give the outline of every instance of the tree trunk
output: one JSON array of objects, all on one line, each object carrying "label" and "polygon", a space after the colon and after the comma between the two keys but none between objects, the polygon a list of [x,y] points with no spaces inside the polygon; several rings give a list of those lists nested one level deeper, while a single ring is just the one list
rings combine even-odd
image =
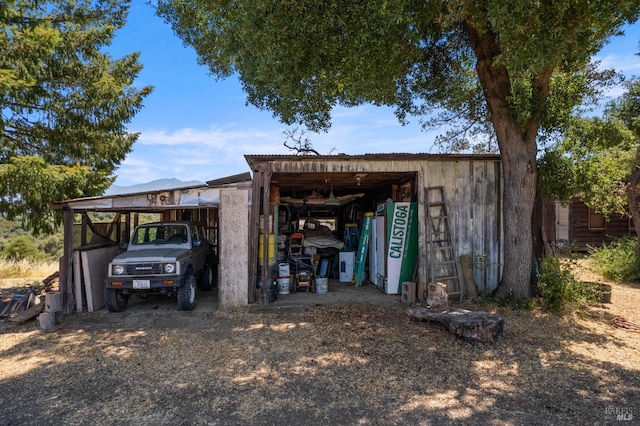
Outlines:
[{"label": "tree trunk", "polygon": [[524,141],[522,135],[518,133],[508,138],[506,143],[501,144],[501,151],[504,185],[503,207],[504,225],[504,256],[503,275],[497,293],[515,298],[530,296],[530,286],[531,268],[533,252],[531,219],[535,200],[537,172],[535,154],[535,141],[532,147]]},{"label": "tree trunk", "polygon": [[636,168],[632,175],[628,186],[626,190],[629,210],[633,221],[638,243],[638,248],[640,251],[640,208],[639,204],[640,196],[640,167],[636,167]]},{"label": "tree trunk", "polygon": [[552,69],[547,69],[532,81],[532,90],[535,95],[531,100],[531,114],[525,123],[518,123],[510,104],[511,90],[511,78],[506,67],[496,62],[501,53],[497,36],[490,31],[478,31],[471,23],[467,23],[466,28],[472,48],[477,58],[476,70],[491,116],[490,116],[499,146],[503,173],[504,258],[502,279],[496,290],[497,293],[515,298],[530,296],[530,278],[532,259],[532,229],[531,222],[536,193],[537,169],[536,159],[537,149],[536,138],[539,125],[534,111],[544,105],[548,96],[549,83]]}]

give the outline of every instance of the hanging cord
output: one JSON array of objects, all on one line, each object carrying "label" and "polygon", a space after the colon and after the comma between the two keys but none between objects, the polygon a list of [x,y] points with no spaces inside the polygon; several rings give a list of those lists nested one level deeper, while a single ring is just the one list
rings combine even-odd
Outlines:
[{"label": "hanging cord", "polygon": [[637,324],[629,321],[622,317],[616,317],[612,319],[612,323],[614,327],[623,329],[628,331],[635,332],[640,332],[640,324]]}]

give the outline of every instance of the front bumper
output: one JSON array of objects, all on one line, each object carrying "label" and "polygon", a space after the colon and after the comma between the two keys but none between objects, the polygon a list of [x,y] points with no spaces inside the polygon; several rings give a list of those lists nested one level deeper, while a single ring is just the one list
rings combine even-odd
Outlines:
[{"label": "front bumper", "polygon": [[184,284],[184,276],[174,275],[164,275],[162,276],[147,276],[133,277],[129,276],[117,277],[108,277],[105,281],[105,287],[113,289],[123,289],[131,291],[135,291],[156,290],[178,288]]}]

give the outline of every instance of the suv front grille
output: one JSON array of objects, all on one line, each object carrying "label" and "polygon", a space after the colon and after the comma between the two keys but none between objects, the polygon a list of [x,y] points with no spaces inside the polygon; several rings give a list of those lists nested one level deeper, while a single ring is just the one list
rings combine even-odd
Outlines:
[{"label": "suv front grille", "polygon": [[146,275],[159,274],[163,273],[162,264],[154,263],[146,263],[148,264],[143,264],[127,265],[126,271],[126,275]]}]

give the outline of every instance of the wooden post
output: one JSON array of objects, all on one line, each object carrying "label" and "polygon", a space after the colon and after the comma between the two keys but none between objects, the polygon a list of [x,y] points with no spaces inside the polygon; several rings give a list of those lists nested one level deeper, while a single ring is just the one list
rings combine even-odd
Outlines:
[{"label": "wooden post", "polygon": [[63,212],[64,217],[63,224],[64,234],[63,251],[63,255],[60,260],[59,269],[59,283],[62,294],[62,312],[66,315],[72,313],[75,305],[73,287],[74,289],[74,282],[72,270],[73,258],[73,240],[74,242],[73,227],[74,211],[70,208],[65,208]]}]

